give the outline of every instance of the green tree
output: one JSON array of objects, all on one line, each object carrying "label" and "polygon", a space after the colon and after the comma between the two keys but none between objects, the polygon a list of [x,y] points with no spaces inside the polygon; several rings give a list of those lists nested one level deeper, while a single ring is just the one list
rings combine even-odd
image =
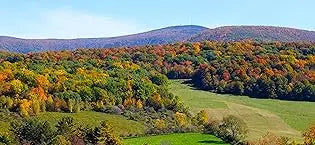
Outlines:
[{"label": "green tree", "polygon": [[6,104],[7,100],[5,96],[1,96],[0,99],[0,108],[6,108]]},{"label": "green tree", "polygon": [[86,143],[91,144],[97,144],[99,142],[100,132],[100,128],[98,127],[93,128],[95,129],[91,128],[87,128],[83,130],[85,130],[85,134],[84,139]]},{"label": "green tree", "polygon": [[10,97],[7,97],[6,102],[6,107],[7,109],[11,109],[13,105],[14,102],[13,101]]},{"label": "green tree", "polygon": [[119,137],[115,135],[112,128],[109,124],[104,121],[102,122],[101,123],[100,134],[99,138],[99,142],[100,144],[113,145],[121,145],[122,143]]},{"label": "green tree", "polygon": [[77,101],[74,106],[74,108],[73,112],[76,113],[80,112],[81,110],[81,106],[80,102]]},{"label": "green tree", "polygon": [[11,123],[10,132],[11,130],[17,140],[18,141],[23,144],[37,145],[40,144],[47,144],[51,143],[52,139],[55,137],[54,132],[49,122],[44,122],[37,119],[31,118],[33,119],[26,119],[22,121],[16,121]]},{"label": "green tree", "polygon": [[23,84],[20,80],[16,79],[14,81],[13,79],[10,83],[12,92],[16,94],[18,94],[22,93],[23,89],[24,89],[24,85]]},{"label": "green tree", "polygon": [[42,112],[46,112],[46,102],[45,101],[41,101],[40,104],[40,109]]},{"label": "green tree", "polygon": [[208,123],[209,119],[207,112],[205,110],[201,110],[201,111],[197,113],[195,117],[196,117],[197,123],[201,125],[206,125],[204,124]]},{"label": "green tree", "polygon": [[244,86],[242,82],[238,81],[235,81],[231,82],[228,86],[228,91],[233,94],[242,95],[244,92]]},{"label": "green tree", "polygon": [[62,118],[58,121],[56,126],[55,126],[57,129],[57,134],[59,135],[68,136],[72,136],[76,129],[76,123],[75,123],[73,118],[71,117],[64,117]]},{"label": "green tree", "polygon": [[223,140],[229,143],[234,144],[239,144],[243,142],[245,138],[248,131],[247,132],[247,127],[244,121],[234,116],[230,115],[228,116],[223,118],[222,124],[219,127],[219,137]]},{"label": "green tree", "polygon": [[151,77],[151,81],[155,84],[160,85],[167,85],[168,81],[168,78],[164,75],[160,74],[156,74]]},{"label": "green tree", "polygon": [[73,111],[74,105],[75,102],[71,99],[70,98],[67,102],[67,106],[70,113],[74,112]]}]

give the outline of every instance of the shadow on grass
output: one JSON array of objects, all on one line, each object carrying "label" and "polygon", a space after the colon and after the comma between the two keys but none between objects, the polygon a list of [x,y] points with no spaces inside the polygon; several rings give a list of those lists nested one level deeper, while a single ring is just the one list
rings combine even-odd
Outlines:
[{"label": "shadow on grass", "polygon": [[200,140],[202,141],[198,141],[198,143],[209,144],[227,144],[222,141],[210,140]]}]

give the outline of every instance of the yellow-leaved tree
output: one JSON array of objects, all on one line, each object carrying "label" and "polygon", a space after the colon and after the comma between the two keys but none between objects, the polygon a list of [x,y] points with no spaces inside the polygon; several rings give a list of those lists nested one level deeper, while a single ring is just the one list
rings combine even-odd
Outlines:
[{"label": "yellow-leaved tree", "polygon": [[175,120],[177,125],[182,127],[186,125],[186,115],[182,113],[178,112],[176,112],[175,115]]},{"label": "yellow-leaved tree", "polygon": [[18,110],[20,115],[23,117],[28,117],[29,116],[29,112],[28,112],[30,109],[31,102],[25,99],[21,100],[21,101],[19,105],[19,110]]},{"label": "yellow-leaved tree", "polygon": [[207,123],[208,123],[209,119],[207,112],[204,110],[202,110],[196,114],[196,119],[198,123],[198,124],[203,125]]},{"label": "yellow-leaved tree", "polygon": [[200,51],[200,43],[198,42],[193,44],[194,54],[198,54]]}]

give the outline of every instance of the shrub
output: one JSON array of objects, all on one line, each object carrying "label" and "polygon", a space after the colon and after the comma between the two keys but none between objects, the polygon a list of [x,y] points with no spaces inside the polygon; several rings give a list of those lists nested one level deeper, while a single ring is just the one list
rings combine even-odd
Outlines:
[{"label": "shrub", "polygon": [[176,112],[175,115],[175,120],[177,125],[181,127],[185,126],[186,124],[186,115],[182,113]]},{"label": "shrub", "polygon": [[72,99],[69,99],[67,102],[67,106],[70,113],[72,113],[73,112],[74,102]]},{"label": "shrub", "polygon": [[1,96],[0,99],[0,108],[5,108],[6,104],[6,97],[5,96]]},{"label": "shrub", "polygon": [[48,111],[55,111],[54,105],[54,101],[52,97],[50,96],[49,96],[46,101],[46,107]]},{"label": "shrub", "polygon": [[161,85],[167,85],[168,81],[168,78],[166,76],[161,74],[159,74],[152,76],[151,79],[154,84]]},{"label": "shrub", "polygon": [[211,121],[207,123],[204,125],[205,133],[209,133],[214,135],[220,138],[224,141],[231,144],[238,144],[236,145],[242,144],[246,144],[245,138],[247,133],[247,127],[244,121],[234,116],[230,115],[226,117],[224,117],[222,121]]},{"label": "shrub", "polygon": [[38,100],[34,100],[33,99],[32,104],[31,106],[34,114],[37,115],[40,113],[40,104]]},{"label": "shrub", "polygon": [[41,101],[40,105],[40,109],[42,112],[46,112],[46,102],[45,101]]},{"label": "shrub", "polygon": [[244,121],[234,116],[230,115],[231,116],[224,117],[222,122],[219,126],[219,137],[226,142],[233,144],[240,144],[245,141],[244,140],[246,136],[247,132],[247,127]]},{"label": "shrub", "polygon": [[81,106],[80,102],[76,102],[74,106],[74,111],[73,109],[74,113],[77,113],[81,111]]},{"label": "shrub", "polygon": [[74,132],[76,128],[76,125],[73,118],[71,117],[65,117],[63,118],[62,118],[58,121],[56,126],[57,130],[57,133],[58,135],[71,136]]},{"label": "shrub", "polygon": [[102,122],[101,123],[99,140],[99,144],[114,145],[121,145],[122,143],[119,137],[115,135],[112,128],[109,124],[104,121]]},{"label": "shrub", "polygon": [[247,144],[252,145],[289,145],[289,141],[287,140],[290,140],[286,137],[281,137],[273,135],[275,134],[268,133],[260,139],[256,141],[252,141]]},{"label": "shrub", "polygon": [[201,111],[197,113],[195,117],[198,124],[201,125],[206,125],[204,124],[208,123],[209,119],[207,112],[205,110],[201,110]]},{"label": "shrub", "polygon": [[6,102],[6,107],[7,109],[11,109],[13,105],[14,102],[13,101],[10,97],[7,97]]},{"label": "shrub", "polygon": [[54,137],[54,132],[51,126],[48,122],[43,122],[37,119],[26,119],[20,122],[16,121],[11,123],[11,126],[10,131],[12,131],[17,141],[18,141],[23,144],[29,144],[33,145],[38,144],[47,144],[51,143],[51,142]]},{"label": "shrub", "polygon": [[304,140],[304,144],[307,145],[314,145],[315,143],[315,124],[312,126],[307,130],[303,133]]},{"label": "shrub", "polygon": [[122,143],[120,138],[114,134],[112,127],[107,123],[104,121],[102,121],[100,127],[95,127],[94,129],[90,128],[85,129],[85,134],[84,139],[86,143],[91,144],[97,144],[114,145],[121,145]]},{"label": "shrub", "polygon": [[99,140],[100,133],[100,129],[97,127],[93,128],[86,128],[84,134],[85,134],[84,139],[84,141],[88,144],[97,144]]},{"label": "shrub", "polygon": [[205,133],[214,134],[212,135],[219,136],[220,127],[220,123],[222,122],[216,121],[211,121],[209,122],[204,125],[204,129]]},{"label": "shrub", "polygon": [[51,145],[71,145],[71,142],[67,140],[64,136],[59,135],[55,137],[52,142]]}]

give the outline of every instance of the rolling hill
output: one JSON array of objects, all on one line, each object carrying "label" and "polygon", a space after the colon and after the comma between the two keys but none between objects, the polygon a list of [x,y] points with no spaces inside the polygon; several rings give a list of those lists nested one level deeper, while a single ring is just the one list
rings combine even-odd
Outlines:
[{"label": "rolling hill", "polygon": [[103,48],[126,47],[148,45],[152,45],[173,43],[185,41],[192,41],[192,42],[208,40],[225,41],[234,41],[248,39],[266,41],[315,41],[315,31],[310,31],[284,27],[262,26],[227,26],[210,29],[205,27],[193,25],[188,25],[184,26],[173,26],[137,34],[116,37],[98,38],[89,38],[67,39],[23,39],[4,36],[0,36],[0,50],[22,53],[35,52],[54,50],[73,50],[79,48]]},{"label": "rolling hill", "polygon": [[204,31],[197,35],[192,37],[189,41],[202,41],[206,40],[225,41],[235,41],[247,39],[257,40],[264,41],[282,41],[286,42],[295,41],[315,41],[315,33],[314,31],[310,31],[291,28],[284,27],[264,26],[223,26],[225,27],[220,27],[213,29],[209,29]]},{"label": "rolling hill", "polygon": [[24,39],[9,37],[4,36],[0,37],[0,49],[2,50],[21,53],[36,52],[42,51],[57,50],[73,50],[79,48],[102,48],[125,47],[133,46],[150,45],[162,44],[173,43],[183,41],[188,39],[204,30],[209,29],[201,26],[197,26],[189,25],[187,26],[175,26],[159,29],[137,34],[122,36],[118,37],[100,38],[90,38],[68,39]]}]

